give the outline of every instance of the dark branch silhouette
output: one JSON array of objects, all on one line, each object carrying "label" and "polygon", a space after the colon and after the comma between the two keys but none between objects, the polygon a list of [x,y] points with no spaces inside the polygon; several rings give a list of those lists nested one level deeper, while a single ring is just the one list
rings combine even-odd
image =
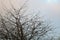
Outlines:
[{"label": "dark branch silhouette", "polygon": [[[6,16],[0,16],[0,22],[1,20],[0,25],[0,38],[4,40],[40,40],[40,37],[46,35],[46,33],[50,31],[52,29],[51,26],[50,26],[47,24],[48,25],[44,24],[44,21],[40,20],[41,18],[42,17],[38,16],[38,13],[34,16],[30,18],[29,17],[27,18],[23,18],[27,16],[25,16],[19,15],[22,13],[20,13],[22,9],[23,9],[25,4],[27,2],[25,2],[22,7],[21,6],[18,10],[14,8],[14,7],[11,3],[12,9],[15,11],[10,10],[6,8],[2,8],[8,13],[9,16],[4,15]],[[25,10],[23,10],[23,11],[24,11]],[[40,12],[39,11],[39,13],[40,13]],[[24,20],[24,21],[23,22],[23,20]],[[36,39],[36,37],[37,37],[37,38]]]}]

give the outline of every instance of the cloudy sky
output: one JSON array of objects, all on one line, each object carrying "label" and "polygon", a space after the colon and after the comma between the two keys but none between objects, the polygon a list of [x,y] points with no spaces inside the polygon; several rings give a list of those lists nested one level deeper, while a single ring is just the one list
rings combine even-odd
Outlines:
[{"label": "cloudy sky", "polygon": [[55,31],[55,35],[56,35],[60,34],[59,30],[60,32],[60,0],[36,0],[29,2],[32,4],[32,8],[35,8],[36,10],[40,10],[41,14],[45,17],[46,20],[50,20],[54,25],[55,28],[57,28],[53,31]]},{"label": "cloudy sky", "polygon": [[[40,10],[41,15],[43,15],[46,20],[51,20],[54,25],[54,27],[55,27],[57,28],[53,31],[57,32],[55,33],[56,35],[60,34],[59,30],[60,32],[60,0],[28,0],[30,1],[26,4],[29,6],[29,9],[34,9],[34,11],[39,10]],[[15,8],[19,8],[24,2],[26,0],[11,0],[9,1],[10,0],[0,0],[0,11],[4,11],[1,9],[6,6],[8,9],[11,7],[10,2],[11,1],[12,5],[13,4]]]}]

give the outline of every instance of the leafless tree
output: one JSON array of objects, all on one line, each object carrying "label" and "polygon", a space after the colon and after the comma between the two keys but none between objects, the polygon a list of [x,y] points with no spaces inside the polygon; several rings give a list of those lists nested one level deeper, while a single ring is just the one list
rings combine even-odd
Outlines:
[{"label": "leafless tree", "polygon": [[[7,11],[5,12],[8,13],[6,17],[6,15],[4,16],[0,15],[0,39],[7,40],[40,40],[40,37],[45,36],[43,35],[47,35],[45,34],[51,30],[51,25],[43,23],[45,22],[43,21],[42,21],[40,16],[37,15],[37,14],[30,18],[26,15],[24,16],[23,17],[24,14],[25,12],[23,12],[23,14],[21,13],[22,9],[24,11],[23,8],[24,8],[25,2],[24,5],[20,8],[18,10],[14,8],[12,4],[11,3],[12,9],[13,10],[8,10],[7,8],[3,10]],[[26,11],[26,10],[25,9],[25,11]],[[40,12],[39,11],[39,13],[40,13]]]}]

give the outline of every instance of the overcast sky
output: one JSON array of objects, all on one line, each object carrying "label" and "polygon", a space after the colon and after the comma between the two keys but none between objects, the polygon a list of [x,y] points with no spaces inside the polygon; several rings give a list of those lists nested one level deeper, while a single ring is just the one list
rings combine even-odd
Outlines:
[{"label": "overcast sky", "polygon": [[55,35],[56,35],[60,34],[60,0],[34,0],[30,2],[32,4],[32,8],[34,8],[38,10],[40,10],[41,14],[45,16],[45,19],[50,20],[51,20],[54,25],[56,28],[54,31],[56,32]]},{"label": "overcast sky", "polygon": [[[29,5],[29,9],[34,9],[36,12],[36,10],[40,10],[41,15],[43,15],[44,16],[46,20],[51,20],[54,25],[56,28],[54,31],[56,32],[56,35],[60,34],[60,0],[31,0],[27,3],[29,3],[28,7]],[[11,1],[15,8],[19,8],[19,6],[21,6],[24,2],[26,0],[10,0]],[[9,0],[4,0],[0,0],[0,7],[0,11],[2,11],[4,10],[1,10],[2,8],[3,6],[4,8],[4,4],[9,10],[10,5],[9,2]]]}]

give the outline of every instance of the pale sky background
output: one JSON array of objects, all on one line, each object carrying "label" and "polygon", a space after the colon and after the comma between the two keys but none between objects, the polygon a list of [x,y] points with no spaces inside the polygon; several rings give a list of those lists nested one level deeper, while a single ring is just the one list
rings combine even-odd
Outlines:
[{"label": "pale sky background", "polygon": [[[55,28],[57,28],[53,31],[55,32],[54,35],[58,35],[59,34],[60,36],[60,0],[30,0],[27,4],[30,10],[33,9],[34,9],[34,11],[40,10],[40,15],[41,13],[42,17],[43,15],[46,20],[50,20],[54,25]],[[4,11],[1,9],[6,6],[9,10],[11,6],[10,7],[9,0],[0,0],[0,11]],[[14,6],[15,8],[19,8],[24,2],[26,0],[10,0]],[[5,5],[5,6],[4,7],[4,5]]]}]

